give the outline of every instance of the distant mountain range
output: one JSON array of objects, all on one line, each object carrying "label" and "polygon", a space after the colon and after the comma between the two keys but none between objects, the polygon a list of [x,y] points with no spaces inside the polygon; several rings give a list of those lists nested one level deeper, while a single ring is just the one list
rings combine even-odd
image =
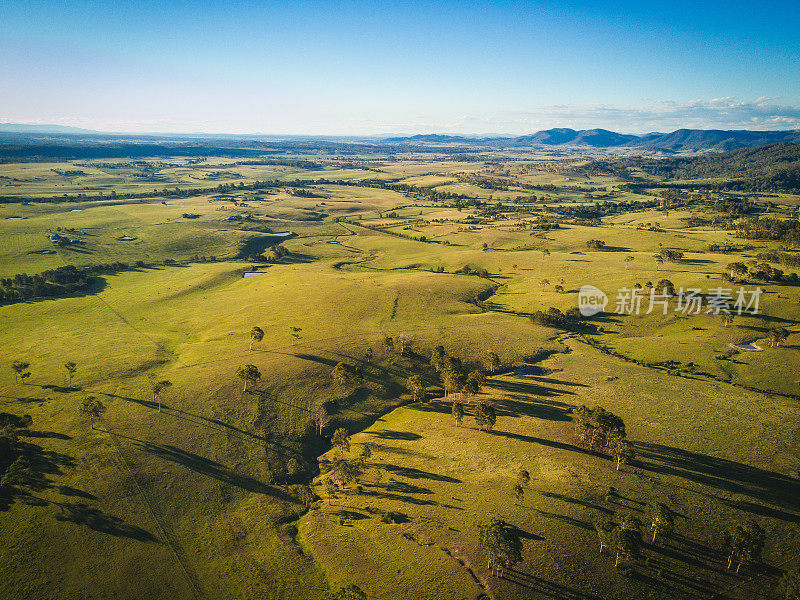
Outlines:
[{"label": "distant mountain range", "polygon": [[0,123],[0,133],[31,134],[93,134],[99,132],[75,127],[47,124],[27,124],[5,123]]},{"label": "distant mountain range", "polygon": [[447,146],[452,151],[458,147],[481,148],[513,148],[592,149],[622,152],[633,151],[670,153],[722,152],[784,142],[800,144],[800,130],[786,131],[719,130],[681,129],[670,133],[626,134],[603,129],[576,130],[569,128],[554,128],[520,136],[489,135],[485,136],[436,134],[385,137],[335,136],[301,136],[254,134],[162,134],[110,133],[57,125],[0,123],[0,137],[18,144],[40,143],[46,137],[49,143],[95,143],[102,140],[135,142],[145,140],[151,143],[177,142],[191,140],[195,143],[204,140],[218,144],[226,141],[279,141],[310,142],[319,141],[356,144],[410,146]]},{"label": "distant mountain range", "polygon": [[800,144],[800,130],[790,131],[710,130],[682,129],[669,133],[651,133],[643,135],[624,134],[602,129],[578,130],[567,128],[555,128],[517,137],[487,137],[479,138],[433,134],[388,138],[384,141],[395,143],[461,144],[474,146],[511,147],[540,147],[632,149],[669,152],[726,151],[782,142]]}]

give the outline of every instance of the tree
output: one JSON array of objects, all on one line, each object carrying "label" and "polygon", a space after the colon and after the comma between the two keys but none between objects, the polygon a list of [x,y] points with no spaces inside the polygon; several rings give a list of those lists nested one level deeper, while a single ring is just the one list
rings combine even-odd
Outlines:
[{"label": "tree", "polygon": [[452,409],[452,414],[459,428],[462,424],[464,414],[464,410],[463,405],[459,402],[453,402]]},{"label": "tree", "polygon": [[301,338],[300,332],[302,331],[302,328],[291,326],[290,328],[291,332],[292,346],[294,346]]},{"label": "tree", "polygon": [[262,342],[264,336],[264,332],[259,326],[255,326],[251,329],[250,333],[251,343],[250,341],[249,351],[252,352],[254,343]]},{"label": "tree", "polygon": [[254,365],[250,364],[246,364],[237,370],[237,376],[244,381],[243,391],[246,393],[249,383],[255,385],[257,381],[261,379],[261,374],[258,368]]},{"label": "tree", "polygon": [[498,355],[494,352],[488,352],[489,360],[489,369],[492,374],[496,373],[500,368],[502,364]]},{"label": "tree", "polygon": [[12,364],[12,368],[15,374],[15,381],[19,382],[20,376],[23,380],[30,376],[30,374],[27,370],[30,366],[30,364],[26,362],[18,360],[15,360]]},{"label": "tree", "polygon": [[351,585],[341,589],[335,596],[335,600],[366,600],[367,598],[366,594],[359,587],[355,585]]},{"label": "tree", "polygon": [[68,377],[68,387],[71,388],[72,386],[72,381],[73,377],[77,370],[77,365],[74,361],[69,361],[64,364],[64,368],[66,369]]},{"label": "tree", "polygon": [[7,489],[11,487],[19,487],[26,486],[33,482],[34,476],[33,470],[29,461],[24,455],[17,457],[12,464],[7,467],[3,476],[0,480],[0,487]]},{"label": "tree", "polygon": [[153,402],[158,402],[158,410],[160,413],[162,408],[161,401],[161,393],[173,385],[170,380],[161,380],[159,381],[153,382],[152,387],[153,398]]},{"label": "tree", "polygon": [[445,348],[441,345],[437,345],[433,350],[431,354],[430,363],[433,368],[438,372],[439,372],[444,368],[446,355]]},{"label": "tree", "polygon": [[405,334],[401,334],[395,339],[395,343],[399,345],[399,352],[401,356],[405,356],[410,350],[411,345],[413,344],[413,340],[410,336]]},{"label": "tree", "polygon": [[88,396],[82,403],[80,406],[79,411],[90,418],[92,430],[94,427],[93,420],[100,417],[107,409],[100,400],[93,396]]},{"label": "tree", "polygon": [[633,256],[629,255],[624,258],[625,269],[628,270],[629,263],[633,261],[636,258]]},{"label": "tree", "polygon": [[662,254],[657,254],[653,256],[656,263],[656,271],[658,271],[659,267],[659,266],[663,265],[664,261],[664,258]]},{"label": "tree", "polygon": [[622,463],[628,463],[635,458],[635,450],[632,444],[622,437],[616,435],[611,438],[609,446],[612,454],[616,461],[616,469],[618,472]]},{"label": "tree", "polygon": [[314,500],[315,496],[312,489],[307,485],[302,485],[298,490],[298,499],[303,505],[307,510],[311,504]]},{"label": "tree", "polygon": [[615,553],[616,551],[615,568],[621,564],[625,564],[638,558],[640,554],[641,544],[641,534],[637,535],[637,532],[630,529],[618,528],[613,531],[612,537]]},{"label": "tree", "polygon": [[525,487],[529,485],[531,477],[529,472],[525,468],[520,468],[517,474],[517,482],[520,486]]},{"label": "tree", "polygon": [[545,278],[540,281],[541,287],[542,285],[542,290],[546,289],[546,287],[550,285],[550,281],[549,280]]},{"label": "tree", "polygon": [[313,415],[313,419],[317,433],[318,435],[322,435],[324,428],[331,422],[331,417],[328,412],[326,407],[324,404],[317,408]]},{"label": "tree", "polygon": [[750,519],[745,524],[736,524],[728,533],[726,537],[726,547],[729,553],[727,567],[728,569],[732,568],[733,563],[737,564],[736,570],[737,574],[742,566],[753,562],[759,558],[765,542],[765,533],[754,520]]},{"label": "tree", "polygon": [[366,351],[364,355],[364,361],[368,363],[372,362],[374,358],[374,354],[372,349],[371,347],[366,349]]},{"label": "tree", "polygon": [[364,444],[358,458],[362,466],[362,467],[366,465],[366,461],[370,459],[373,453],[370,444]]},{"label": "tree", "polygon": [[515,505],[519,503],[520,505],[524,500],[524,490],[522,486],[517,482],[512,489],[515,499]]},{"label": "tree", "polygon": [[550,251],[546,248],[541,250],[543,258],[543,259],[550,255]]},{"label": "tree", "polygon": [[424,401],[426,394],[426,387],[422,378],[420,375],[412,375],[407,381],[407,386],[413,396],[414,401]]},{"label": "tree", "polygon": [[476,420],[478,427],[482,430],[491,430],[494,426],[496,422],[496,412],[493,406],[483,403],[478,403],[476,410]]},{"label": "tree", "polygon": [[339,385],[345,385],[349,379],[350,375],[349,371],[347,367],[344,363],[338,362],[332,370],[331,375],[333,381]]},{"label": "tree", "polygon": [[743,276],[747,274],[748,270],[747,266],[743,263],[739,262],[734,262],[727,265],[726,268],[730,273],[732,279],[738,276]]},{"label": "tree", "polygon": [[461,379],[460,374],[455,371],[451,370],[446,370],[442,377],[444,386],[445,398],[447,398],[448,394],[460,389],[461,383]]},{"label": "tree", "polygon": [[336,429],[332,437],[331,441],[332,445],[336,448],[341,452],[349,452],[350,448],[350,434],[345,428],[341,427]]},{"label": "tree", "polygon": [[674,530],[674,514],[664,503],[655,503],[650,506],[650,514],[651,526],[653,533],[652,542],[655,544],[657,536],[663,536],[671,534]]},{"label": "tree", "polygon": [[616,528],[616,524],[607,516],[603,515],[595,520],[593,523],[594,527],[599,539],[599,551],[602,555],[604,549],[612,548],[614,538],[614,532]]},{"label": "tree", "polygon": [[328,497],[328,503],[331,504],[334,498],[335,500],[338,489],[334,481],[330,478],[326,478],[324,483],[326,494]]},{"label": "tree", "polygon": [[781,327],[777,327],[769,330],[768,334],[768,338],[770,341],[770,347],[778,346],[787,339],[789,335],[789,331],[785,328]]},{"label": "tree", "polygon": [[504,521],[493,516],[487,521],[479,525],[479,547],[488,553],[488,567],[494,575],[502,576],[503,569],[508,568],[522,561],[522,544],[518,530]]},{"label": "tree", "polygon": [[464,389],[468,394],[473,395],[477,394],[482,387],[485,380],[484,374],[479,371],[472,371],[467,377],[464,385]]},{"label": "tree", "polygon": [[344,488],[358,477],[361,473],[360,465],[358,460],[349,461],[342,458],[338,458],[334,460],[331,472],[331,476],[340,487]]},{"label": "tree", "polygon": [[389,353],[394,351],[394,339],[390,336],[385,336],[383,342],[383,343]]}]

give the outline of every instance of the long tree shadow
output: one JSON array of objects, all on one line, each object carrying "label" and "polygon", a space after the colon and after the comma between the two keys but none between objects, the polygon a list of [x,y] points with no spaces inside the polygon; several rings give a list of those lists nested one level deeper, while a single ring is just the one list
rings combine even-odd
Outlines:
[{"label": "long tree shadow", "polygon": [[800,480],[775,472],[765,470],[732,461],[653,443],[635,442],[638,463],[643,468],[657,473],[676,476],[709,486],[724,491],[746,495],[757,500],[774,504],[788,510],[800,511]]},{"label": "long tree shadow", "polygon": [[521,394],[528,396],[538,396],[549,397],[567,395],[575,395],[575,392],[568,390],[561,390],[551,387],[549,387],[532,382],[524,382],[500,380],[491,380],[492,387],[499,389],[505,392]]},{"label": "long tree shadow", "polygon": [[171,445],[160,445],[130,437],[117,433],[108,432],[110,435],[129,440],[136,446],[148,453],[159,458],[182,465],[200,474],[251,492],[271,496],[292,503],[298,503],[297,499],[279,488],[271,486],[248,475],[238,473],[213,460]]},{"label": "long tree shadow", "polygon": [[543,579],[515,568],[508,568],[503,571],[503,579],[504,579],[548,597],[559,600],[604,600],[604,598],[554,582]]},{"label": "long tree shadow", "polygon": [[134,525],[127,524],[121,519],[103,512],[84,503],[54,503],[63,511],[54,518],[59,521],[83,525],[98,532],[118,537],[125,537],[151,543],[161,543],[159,539],[146,530]]},{"label": "long tree shadow", "polygon": [[563,501],[571,504],[575,504],[605,513],[610,514],[614,511],[600,505],[561,494],[553,492],[541,491],[539,493],[543,496]]},{"label": "long tree shadow", "polygon": [[514,395],[512,398],[503,398],[495,402],[494,405],[498,415],[503,416],[507,416],[518,417],[522,415],[546,420],[561,421],[572,421],[570,413],[572,406],[564,403],[543,400],[539,401],[531,400],[523,396]]},{"label": "long tree shadow", "polygon": [[499,436],[506,437],[532,443],[535,443],[549,447],[578,453],[608,459],[603,455],[587,450],[583,448],[562,442],[551,440],[520,434],[495,430],[491,430],[484,433]]},{"label": "long tree shadow", "polygon": [[462,481],[456,478],[425,471],[410,467],[406,467],[390,464],[386,464],[382,467],[387,471],[397,475],[411,479],[429,479],[434,481],[438,481],[452,483],[462,483]]}]

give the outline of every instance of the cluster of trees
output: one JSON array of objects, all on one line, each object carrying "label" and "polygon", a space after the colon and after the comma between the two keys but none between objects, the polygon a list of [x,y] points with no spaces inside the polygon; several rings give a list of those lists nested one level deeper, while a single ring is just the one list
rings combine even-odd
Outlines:
[{"label": "cluster of trees", "polygon": [[800,220],[795,218],[789,219],[783,219],[771,217],[756,217],[739,218],[733,223],[738,237],[755,240],[770,240],[779,241],[790,248],[800,247]]},{"label": "cluster of trees", "polygon": [[18,416],[0,411],[0,488],[6,490],[26,484],[31,480],[32,470],[31,464],[21,451],[19,440],[18,430],[29,428],[33,422],[31,415]]},{"label": "cluster of trees", "polygon": [[592,451],[607,451],[616,461],[616,467],[618,471],[621,464],[630,462],[635,456],[635,451],[632,444],[627,440],[626,428],[623,419],[599,406],[591,409],[582,404],[580,407],[574,410],[574,426],[579,439]]},{"label": "cluster of trees", "polygon": [[591,239],[586,242],[587,248],[592,249],[602,250],[606,245],[605,241],[597,239]]},{"label": "cluster of trees", "polygon": [[796,273],[786,274],[783,270],[775,268],[766,262],[759,262],[756,260],[751,260],[746,263],[740,262],[729,263],[726,267],[727,272],[723,274],[723,278],[730,281],[749,280],[755,280],[763,282],[783,282],[792,285],[797,285],[800,279]]},{"label": "cluster of trees", "polygon": [[538,310],[533,313],[529,317],[532,323],[543,326],[567,330],[585,329],[588,325],[584,320],[578,308],[573,307],[564,312],[556,308],[552,307],[545,311]]}]

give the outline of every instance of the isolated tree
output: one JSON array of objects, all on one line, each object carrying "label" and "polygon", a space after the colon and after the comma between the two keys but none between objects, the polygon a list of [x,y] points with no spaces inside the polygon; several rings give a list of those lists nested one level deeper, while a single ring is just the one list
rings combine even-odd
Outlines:
[{"label": "isolated tree", "polygon": [[613,546],[614,538],[614,533],[617,526],[608,516],[604,515],[595,520],[593,523],[594,527],[599,539],[599,551],[602,555],[604,549],[609,549]]},{"label": "isolated tree", "polygon": [[468,394],[473,395],[477,394],[483,386],[485,379],[484,374],[479,371],[472,371],[467,377],[464,385],[464,389]]},{"label": "isolated tree", "polygon": [[332,445],[336,448],[341,452],[349,452],[350,448],[350,435],[346,428],[341,427],[336,429],[332,437],[331,441]]},{"label": "isolated tree", "polygon": [[64,364],[65,371],[67,371],[68,379],[68,387],[72,388],[72,381],[73,377],[77,370],[77,365],[74,361],[69,361]]},{"label": "isolated tree", "polygon": [[653,533],[652,542],[655,543],[658,536],[662,536],[670,535],[674,530],[674,513],[664,503],[655,503],[650,506],[650,511],[651,528]]},{"label": "isolated tree", "polygon": [[728,551],[728,559],[727,568],[731,569],[734,563],[736,564],[736,572],[738,573],[742,565],[746,565],[756,561],[759,558],[765,542],[765,532],[754,520],[750,519],[745,523],[736,525],[731,529],[726,537],[726,547]]},{"label": "isolated tree", "polygon": [[544,280],[543,278],[540,282],[541,285],[543,290],[548,286],[550,285],[550,281],[549,280],[545,278]]},{"label": "isolated tree", "polygon": [[358,460],[346,460],[342,458],[338,458],[333,461],[333,465],[331,471],[331,476],[340,487],[344,488],[352,482],[357,479],[361,472],[360,464]]},{"label": "isolated tree", "polygon": [[349,379],[350,374],[346,365],[340,362],[335,365],[331,373],[332,380],[339,385],[343,385],[347,383]]},{"label": "isolated tree", "polygon": [[631,443],[622,437],[615,435],[610,439],[609,448],[616,461],[616,470],[619,471],[622,463],[628,463],[635,458],[635,450],[632,443]]},{"label": "isolated tree", "polygon": [[723,313],[721,317],[722,325],[727,328],[729,326],[733,323],[734,319],[734,318],[733,314],[729,313]]},{"label": "isolated tree", "polygon": [[383,342],[383,343],[389,353],[394,351],[394,339],[390,336],[385,336]]},{"label": "isolated tree", "polygon": [[24,383],[25,379],[30,376],[30,373],[27,371],[30,366],[30,364],[26,362],[18,360],[15,360],[12,364],[12,368],[15,374],[15,381],[19,382],[19,379],[22,378]]},{"label": "isolated tree", "polygon": [[624,258],[625,269],[628,270],[629,263],[633,261],[636,258],[633,256],[629,255]]},{"label": "isolated tree", "polygon": [[152,383],[153,402],[158,402],[158,410],[160,413],[162,408],[161,401],[161,393],[173,385],[170,380],[161,380]]},{"label": "isolated tree", "polygon": [[734,262],[726,265],[726,270],[730,272],[730,275],[733,280],[737,276],[743,276],[747,274],[748,270],[747,265],[741,262]]},{"label": "isolated tree", "polygon": [[476,407],[476,421],[480,430],[491,430],[494,426],[496,422],[496,412],[493,406],[483,403],[478,403]]},{"label": "isolated tree", "polygon": [[89,417],[91,424],[91,428],[94,429],[94,420],[101,417],[102,414],[107,410],[101,401],[94,396],[88,396],[82,403],[79,408],[80,413]]},{"label": "isolated tree", "polygon": [[331,504],[334,498],[335,500],[338,489],[334,481],[330,478],[326,478],[324,483],[326,494],[328,497],[328,503]]},{"label": "isolated tree", "polygon": [[541,250],[543,258],[545,258],[549,256],[551,254],[549,250],[545,248]]},{"label": "isolated tree", "polygon": [[249,384],[255,385],[257,381],[261,379],[261,374],[258,368],[254,365],[250,364],[246,364],[237,370],[237,376],[244,381],[243,391],[246,392]]},{"label": "isolated tree", "polygon": [[335,597],[335,600],[366,600],[367,598],[366,594],[359,587],[355,585],[350,585],[339,590]]},{"label": "isolated tree", "polygon": [[307,510],[311,504],[314,500],[315,496],[312,489],[307,485],[301,485],[298,490],[298,499],[303,505]]},{"label": "isolated tree", "polygon": [[781,327],[777,327],[769,330],[768,334],[768,338],[770,342],[770,347],[778,346],[787,339],[789,335],[789,331],[785,328]]},{"label": "isolated tree", "polygon": [[313,414],[313,419],[316,431],[318,435],[322,435],[324,428],[331,422],[331,417],[326,408],[325,405],[320,405]]},{"label": "isolated tree", "polygon": [[503,568],[508,568],[522,561],[522,544],[518,530],[504,521],[493,516],[484,523],[479,524],[479,547],[488,553],[487,568],[491,569],[492,574],[502,576]]},{"label": "isolated tree", "polygon": [[13,463],[7,467],[0,482],[0,488],[7,489],[13,487],[21,487],[26,486],[33,482],[34,478],[34,472],[28,459],[23,454],[15,459]]},{"label": "isolated tree", "polygon": [[259,326],[255,326],[251,329],[250,333],[251,343],[250,341],[249,351],[252,352],[254,343],[262,342],[264,336],[264,332]]},{"label": "isolated tree", "polygon": [[422,378],[420,375],[412,375],[407,381],[407,388],[411,391],[414,401],[425,401],[426,387]]},{"label": "isolated tree", "polygon": [[373,453],[370,444],[363,444],[362,449],[359,455],[358,459],[362,466],[365,466],[367,461],[372,457]]},{"label": "isolated tree", "polygon": [[664,261],[664,258],[662,254],[657,254],[653,256],[656,264],[656,271],[660,270],[659,269],[659,266],[663,265]]},{"label": "isolated tree", "polygon": [[459,428],[462,424],[464,413],[464,409],[463,405],[459,402],[453,402],[452,409],[452,414]]},{"label": "isolated tree", "polygon": [[531,477],[529,472],[525,468],[520,468],[517,474],[517,482],[520,486],[525,487],[529,485]]},{"label": "isolated tree", "polygon": [[522,486],[517,482],[512,489],[515,499],[515,504],[522,504],[524,500],[524,490]]},{"label": "isolated tree", "polygon": [[615,563],[615,567],[623,563],[627,564],[639,557],[642,542],[641,527],[641,522],[635,517],[631,515],[623,516],[619,525],[614,531],[612,537],[613,546],[616,553]]},{"label": "isolated tree", "polygon": [[494,352],[488,352],[489,362],[489,369],[492,374],[496,373],[500,368],[502,364],[498,355]]},{"label": "isolated tree", "polygon": [[292,341],[291,343],[293,347],[301,338],[300,332],[302,331],[302,328],[291,326],[290,328]]}]

